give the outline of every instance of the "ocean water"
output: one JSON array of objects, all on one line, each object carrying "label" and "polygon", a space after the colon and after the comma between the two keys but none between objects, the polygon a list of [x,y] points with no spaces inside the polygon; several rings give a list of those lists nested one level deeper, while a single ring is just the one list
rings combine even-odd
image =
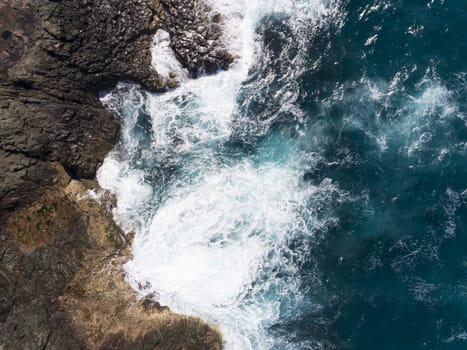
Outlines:
[{"label": "ocean water", "polygon": [[130,284],[141,294],[153,292],[156,298],[176,311],[199,316],[219,325],[224,335],[226,349],[446,350],[467,348],[467,2],[463,0],[287,0],[211,1],[214,8],[224,14],[225,45],[239,57],[230,70],[192,80],[170,50],[170,36],[161,30],[155,37],[152,65],[164,76],[175,76],[181,86],[162,94],[152,94],[131,83],[122,83],[101,100],[123,120],[120,141],[97,175],[101,186],[114,192],[119,200],[114,219],[128,232],[134,231],[133,259],[125,266]]}]

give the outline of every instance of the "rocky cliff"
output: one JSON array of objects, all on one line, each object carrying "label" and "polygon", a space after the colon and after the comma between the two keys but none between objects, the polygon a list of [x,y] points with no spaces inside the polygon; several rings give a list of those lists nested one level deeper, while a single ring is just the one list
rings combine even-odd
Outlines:
[{"label": "rocky cliff", "polygon": [[[220,349],[222,343],[220,334],[215,328],[198,319],[175,314],[148,298],[139,301],[124,280],[120,265],[130,256],[127,239],[113,222],[110,213],[113,203],[111,196],[99,190],[93,179],[97,169],[114,144],[120,126],[113,115],[102,106],[98,98],[99,92],[113,87],[120,80],[131,80],[151,90],[163,91],[166,87],[151,66],[150,46],[155,32],[161,27],[171,34],[172,47],[181,63],[196,77],[199,71],[212,72],[220,68],[227,68],[233,59],[220,44],[222,18],[199,0],[0,0],[0,349]],[[99,192],[98,200],[90,195],[90,189]]]}]

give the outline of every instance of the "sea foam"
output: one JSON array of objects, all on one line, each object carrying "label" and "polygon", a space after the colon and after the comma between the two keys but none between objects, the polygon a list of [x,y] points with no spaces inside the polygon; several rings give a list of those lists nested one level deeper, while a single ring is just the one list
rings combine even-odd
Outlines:
[{"label": "sea foam", "polygon": [[[320,222],[309,204],[316,202],[318,206],[330,196],[343,194],[329,178],[315,187],[302,181],[304,171],[295,148],[281,149],[288,140],[269,143],[271,148],[252,156],[226,147],[235,133],[247,134],[255,128],[247,128],[252,121],[238,108],[239,94],[249,76],[254,75],[254,64],[263,49],[256,39],[259,22],[267,15],[278,15],[286,19],[297,40],[306,40],[304,33],[327,22],[336,11],[337,2],[331,1],[210,1],[211,6],[224,16],[224,39],[226,46],[237,58],[229,70],[194,80],[186,79],[170,48],[170,38],[163,30],[156,33],[153,62],[155,69],[164,77],[177,76],[181,86],[163,94],[152,94],[135,91],[134,87],[105,96],[104,102],[122,116],[123,127],[120,145],[105,161],[98,174],[100,185],[118,195],[118,206],[114,212],[117,221],[126,231],[135,230],[136,235],[133,247],[133,259],[125,266],[129,281],[135,289],[146,286],[142,293],[154,292],[160,302],[179,312],[197,315],[221,326],[227,349],[269,349],[292,346],[270,334],[268,328],[280,319],[284,308],[297,306],[302,300],[296,271],[301,252],[290,250],[289,245],[296,235],[311,235]],[[300,115],[292,83],[304,62],[296,60],[286,76],[278,78],[285,87],[277,92],[279,101],[284,100],[282,109]],[[150,136],[134,133],[142,114],[147,114],[151,127]],[[142,150],[140,137],[150,137],[150,149]],[[270,152],[285,153],[279,160],[269,157]],[[154,175],[155,169],[162,169],[163,178]],[[273,117],[262,123],[273,123]],[[143,164],[153,164],[146,169]]]}]

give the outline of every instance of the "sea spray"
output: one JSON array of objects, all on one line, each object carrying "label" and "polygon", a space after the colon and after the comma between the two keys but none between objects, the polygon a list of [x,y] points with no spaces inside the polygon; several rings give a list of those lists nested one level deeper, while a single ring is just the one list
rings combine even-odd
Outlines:
[{"label": "sea spray", "polygon": [[123,127],[120,142],[101,168],[98,180],[118,195],[119,203],[114,212],[116,220],[127,230],[135,229],[134,258],[126,267],[131,284],[142,293],[154,292],[156,297],[177,311],[198,315],[221,326],[229,349],[347,349],[351,350],[398,349],[464,349],[466,332],[465,263],[467,208],[466,185],[467,103],[464,33],[466,18],[465,1],[351,1],[289,1],[211,2],[215,12],[224,13],[224,43],[237,58],[229,70],[194,80],[180,79],[180,86],[163,94],[150,94],[131,84],[121,84],[102,100],[122,117]]},{"label": "sea spray", "polygon": [[[210,5],[224,16],[224,38],[226,45],[238,58],[230,70],[188,81],[183,70],[174,59],[167,33],[159,31],[155,39],[153,64],[165,78],[176,77],[182,85],[163,94],[149,94],[124,84],[102,100],[123,117],[122,143],[99,170],[99,184],[117,194],[118,204],[115,213],[118,222],[127,230],[136,229],[132,260],[126,266],[130,281],[136,289],[143,285],[156,294],[159,301],[177,311],[201,316],[221,326],[229,349],[262,349],[277,348],[282,342],[268,334],[268,329],[281,315],[283,308],[299,304],[301,299],[295,265],[301,253],[292,251],[287,247],[295,235],[312,235],[314,225],[320,225],[307,205],[327,193],[340,191],[329,179],[316,188],[301,181],[304,171],[293,140],[286,149],[287,137],[277,135],[277,145],[272,144],[255,155],[228,146],[233,139],[257,137],[259,128],[249,128],[255,121],[240,107],[246,103],[238,92],[249,90],[244,84],[250,74],[256,75],[254,62],[261,56],[261,45],[256,41],[259,22],[265,16],[285,16],[298,41],[307,29],[324,23],[323,18],[337,10],[333,4],[321,2],[252,1],[247,3],[220,1]],[[284,80],[282,92],[285,104],[281,111],[299,111],[290,88],[294,75],[292,70],[288,75],[276,78]],[[141,118],[149,118],[151,133],[142,134],[137,132]],[[150,138],[150,151],[142,149]],[[278,158],[270,157],[271,152],[283,154]],[[295,71],[302,69],[297,58]]]}]

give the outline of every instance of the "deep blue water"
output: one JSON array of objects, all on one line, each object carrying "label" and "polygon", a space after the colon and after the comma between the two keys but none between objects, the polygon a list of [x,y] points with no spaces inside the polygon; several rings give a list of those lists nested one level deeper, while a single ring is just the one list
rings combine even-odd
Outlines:
[{"label": "deep blue water", "polygon": [[[295,240],[293,244],[308,247],[307,260],[300,265],[302,288],[309,301],[320,306],[300,309],[271,328],[271,332],[284,335],[297,344],[311,337],[321,343],[324,349],[342,349],[365,350],[467,349],[467,11],[467,2],[463,1],[349,1],[342,5],[346,16],[342,27],[327,27],[308,43],[307,68],[299,77],[300,104],[305,112],[310,151],[319,153],[320,158],[304,175],[305,180],[318,185],[324,178],[331,178],[358,200],[340,204],[332,203],[331,211],[340,221],[312,238]],[[270,18],[263,23],[271,33],[264,44],[272,52],[282,45],[276,40],[286,28],[282,28],[280,19]],[[381,95],[372,99],[368,85],[378,90]],[[364,45],[375,34],[377,38],[372,44]],[[285,130],[287,122],[275,127]],[[373,6],[379,7],[372,12],[368,10]]]},{"label": "deep blue water", "polygon": [[[121,116],[124,125],[120,144],[104,165],[99,182],[119,195],[118,220],[127,228],[135,228],[134,260],[128,268],[131,278],[145,285],[176,311],[192,313],[219,324],[226,333],[229,349],[438,350],[467,349],[467,0],[338,0],[327,2],[337,8],[317,24],[296,12],[278,11],[263,15],[257,24],[255,39],[259,46],[246,79],[242,81],[238,92],[227,83],[241,72],[217,78],[203,78],[166,94],[148,94],[130,85],[115,91],[106,103]],[[234,112],[229,115],[229,91],[236,93]]]}]

